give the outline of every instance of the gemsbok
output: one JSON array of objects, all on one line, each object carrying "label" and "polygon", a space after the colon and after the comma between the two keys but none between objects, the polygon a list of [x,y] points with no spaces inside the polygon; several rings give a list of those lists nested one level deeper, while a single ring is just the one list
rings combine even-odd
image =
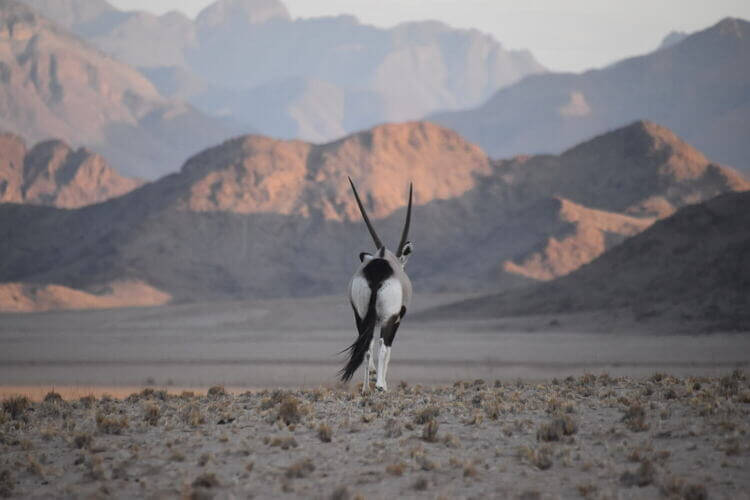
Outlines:
[{"label": "gemsbok", "polygon": [[348,178],[362,216],[376,247],[375,254],[363,252],[359,255],[361,264],[350,281],[349,288],[349,297],[354,313],[358,334],[356,341],[348,349],[350,358],[340,373],[343,381],[349,381],[363,361],[365,362],[363,393],[368,392],[370,371],[374,368],[375,339],[374,334],[375,328],[379,326],[376,390],[387,391],[386,378],[392,345],[397,331],[410,303],[412,292],[412,283],[403,269],[413,249],[412,244],[408,241],[412,204],[412,185],[410,184],[406,219],[401,238],[395,254],[386,248],[375,231],[371,223],[352,180]]}]

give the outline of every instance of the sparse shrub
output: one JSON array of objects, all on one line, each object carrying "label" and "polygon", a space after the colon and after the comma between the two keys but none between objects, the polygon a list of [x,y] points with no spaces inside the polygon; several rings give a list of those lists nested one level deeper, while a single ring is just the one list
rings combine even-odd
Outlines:
[{"label": "sparse shrub", "polygon": [[439,416],[439,408],[432,406],[426,407],[419,411],[415,416],[415,424],[422,425],[428,422],[428,421],[433,420]]},{"label": "sparse shrub", "polygon": [[537,432],[537,440],[546,441],[558,441],[560,440],[565,436],[573,435],[577,430],[577,426],[574,420],[569,415],[563,415],[555,418],[551,421],[540,426]]},{"label": "sparse shrub", "polygon": [[386,473],[395,476],[402,476],[407,466],[402,462],[397,463],[388,465],[385,469]]},{"label": "sparse shrub", "polygon": [[669,388],[663,392],[663,397],[665,400],[669,400],[676,399],[677,395],[674,389],[673,388]]},{"label": "sparse shrub", "polygon": [[33,475],[40,477],[44,477],[44,472],[42,466],[37,459],[31,456],[27,456],[27,461],[26,470]]},{"label": "sparse shrub", "polygon": [[193,427],[205,424],[205,417],[198,406],[194,404],[190,404],[182,409],[181,415],[183,422]]},{"label": "sparse shrub", "polygon": [[287,478],[303,478],[307,476],[315,470],[315,467],[311,459],[305,458],[289,466],[286,470],[285,474]]},{"label": "sparse shrub", "polygon": [[297,448],[298,444],[296,440],[293,436],[288,436],[284,437],[274,437],[269,443],[271,447],[279,447],[284,450],[287,450],[291,448]]},{"label": "sparse shrub", "polygon": [[733,376],[729,375],[721,377],[719,384],[719,393],[720,395],[728,398],[737,394],[739,390],[739,379]]},{"label": "sparse shrub", "polygon": [[485,404],[484,409],[486,416],[492,420],[496,420],[500,417],[501,413],[501,407],[497,401],[493,401]]},{"label": "sparse shrub", "polygon": [[352,497],[346,485],[342,485],[337,488],[333,491],[331,495],[330,500],[348,500]]},{"label": "sparse shrub", "polygon": [[584,483],[577,485],[576,489],[577,489],[580,495],[584,498],[588,498],[594,495],[598,491],[598,487],[592,483]]},{"label": "sparse shrub", "polygon": [[422,439],[428,442],[433,442],[437,441],[437,436],[439,425],[437,421],[432,419],[425,424],[423,428]]},{"label": "sparse shrub", "polygon": [[295,424],[299,422],[301,418],[298,402],[296,398],[292,396],[286,396],[281,402],[278,414],[278,419],[282,420],[286,425]]},{"label": "sparse shrub", "polygon": [[414,489],[418,491],[426,491],[429,486],[427,479],[423,477],[419,477],[415,482],[413,486]]},{"label": "sparse shrub", "polygon": [[460,446],[460,442],[458,438],[454,435],[450,433],[446,433],[443,437],[442,441],[445,445],[446,447],[453,448],[457,448]]},{"label": "sparse shrub", "polygon": [[655,469],[652,463],[645,459],[635,471],[625,471],[620,478],[620,482],[626,487],[631,487],[635,486],[642,487],[649,485],[653,482],[655,475]]},{"label": "sparse shrub", "polygon": [[106,434],[119,434],[128,427],[128,420],[126,416],[107,415],[102,412],[98,412],[95,419],[98,430]]},{"label": "sparse shrub", "polygon": [[683,496],[684,500],[707,500],[708,496],[706,487],[702,484],[693,484],[685,487],[683,491]]},{"label": "sparse shrub", "polygon": [[541,470],[548,470],[552,465],[552,451],[547,447],[542,447],[537,449],[533,449],[525,446],[521,446],[518,451],[519,458],[524,461],[536,467]]},{"label": "sparse shrub", "polygon": [[192,484],[193,487],[207,488],[211,488],[219,486],[220,482],[214,473],[203,473],[194,480]]},{"label": "sparse shrub", "polygon": [[95,404],[96,400],[96,399],[92,394],[79,398],[79,402],[83,408],[90,408]]},{"label": "sparse shrub", "polygon": [[5,412],[10,415],[11,419],[16,420],[23,415],[23,414],[31,405],[30,400],[25,396],[17,395],[19,396],[11,396],[10,398],[3,400],[2,407]]},{"label": "sparse shrub", "polygon": [[54,391],[49,391],[45,396],[43,400],[46,403],[61,403],[64,401],[63,400],[62,396],[58,393]]},{"label": "sparse shrub", "polygon": [[219,398],[227,395],[226,391],[224,387],[225,386],[217,385],[209,388],[207,394],[209,398]]},{"label": "sparse shrub", "polygon": [[331,442],[332,438],[332,434],[331,427],[324,423],[318,427],[318,431],[317,433],[318,437],[322,442],[327,443]]},{"label": "sparse shrub", "polygon": [[402,431],[401,427],[399,423],[396,419],[392,418],[386,422],[385,427],[385,438],[392,438],[399,437],[402,435]]},{"label": "sparse shrub", "polygon": [[468,464],[464,466],[463,471],[463,476],[466,478],[476,478],[479,474],[477,469],[476,468],[473,464]]},{"label": "sparse shrub", "polygon": [[161,410],[158,404],[150,403],[144,407],[144,419],[149,425],[153,426],[157,425],[161,414]]},{"label": "sparse shrub", "polygon": [[639,432],[647,430],[649,426],[645,418],[645,411],[641,405],[637,403],[633,403],[625,412],[622,420],[626,425],[626,427],[633,432]]},{"label": "sparse shrub", "polygon": [[9,497],[13,494],[13,490],[15,486],[15,482],[9,470],[4,469],[0,471],[0,496],[5,498]]},{"label": "sparse shrub", "polygon": [[76,448],[81,449],[86,448],[90,448],[93,441],[91,434],[87,433],[79,433],[74,436],[73,443]]}]

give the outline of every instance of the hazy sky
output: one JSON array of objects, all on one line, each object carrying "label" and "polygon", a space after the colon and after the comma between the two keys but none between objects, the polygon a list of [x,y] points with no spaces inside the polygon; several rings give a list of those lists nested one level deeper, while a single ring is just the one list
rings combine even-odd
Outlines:
[{"label": "hazy sky", "polygon": [[[648,52],[657,46],[669,31],[697,31],[727,16],[750,18],[750,0],[632,0],[624,1],[596,0],[526,0],[522,2],[509,0],[284,0],[293,17],[311,17],[346,13],[356,15],[362,22],[387,27],[409,20],[438,19],[454,27],[475,28],[492,34],[507,48],[528,48],[541,63],[554,70],[578,71],[607,64],[621,58]],[[126,10],[138,9],[161,13],[171,10],[181,10],[192,17],[213,0],[109,0],[113,5]]]}]

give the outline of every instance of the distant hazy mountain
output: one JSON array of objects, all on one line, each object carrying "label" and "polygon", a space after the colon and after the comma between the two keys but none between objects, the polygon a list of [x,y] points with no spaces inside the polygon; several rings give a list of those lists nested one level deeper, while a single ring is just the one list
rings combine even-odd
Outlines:
[{"label": "distant hazy mountain", "polygon": [[74,151],[62,141],[51,140],[40,143],[27,151],[25,143],[21,138],[12,134],[0,134],[0,203],[27,203],[65,208],[74,208],[96,203],[125,194],[141,185],[142,181],[121,176],[99,155],[83,148]]},{"label": "distant hazy mountain", "polygon": [[532,76],[499,91],[480,107],[466,111],[442,113],[432,116],[433,120],[456,130],[468,139],[478,143],[491,155],[501,157],[521,153],[558,152],[592,135],[643,118],[666,125],[714,159],[750,172],[750,22],[728,18],[709,28],[647,55],[624,60],[608,67],[579,74],[546,74]]},{"label": "distant hazy mountain", "polygon": [[175,12],[160,16],[139,12],[120,12],[100,0],[24,0],[52,18],[65,20],[66,25],[107,53],[142,70],[165,95],[187,98],[205,111],[224,115],[267,135],[323,142],[382,122],[415,119],[441,109],[457,109],[477,105],[499,88],[544,70],[527,51],[507,51],[490,36],[474,30],[457,30],[437,22],[406,23],[387,30],[361,24],[352,16],[292,20],[284,5],[279,0],[219,0],[202,10],[194,22]]},{"label": "distant hazy mountain", "polygon": [[480,318],[526,315],[576,313],[583,311],[605,311],[611,317],[620,313],[631,315],[639,322],[669,321],[673,331],[748,331],[750,323],[750,191],[722,195],[706,202],[685,207],[669,218],[655,223],[652,227],[609,251],[590,264],[560,279],[524,290],[489,296],[441,308],[431,314],[451,317]]},{"label": "distant hazy mountain", "polygon": [[[42,17],[25,5],[11,0],[0,0],[0,129],[16,133],[32,141],[42,141],[54,136],[76,146],[84,145],[102,154],[121,171],[129,175],[152,178],[173,170],[190,154],[224,138],[229,132],[222,121],[210,118],[185,104],[162,97],[152,83],[134,69],[109,57]],[[81,19],[89,19],[102,10],[106,15],[106,3],[94,2],[91,10],[74,10]],[[81,7],[90,3],[71,1],[67,2],[39,2],[53,6]]]},{"label": "distant hazy mountain", "polygon": [[190,158],[182,170],[108,202],[71,211],[19,205],[0,205],[0,272],[0,282],[43,285],[52,283],[85,291],[123,281],[144,283],[180,301],[229,298],[294,296],[342,292],[357,261],[357,253],[373,248],[348,187],[347,174],[353,177],[384,241],[395,245],[403,223],[408,181],[415,182],[415,202],[411,238],[417,248],[408,268],[418,290],[498,290],[537,280],[548,280],[573,271],[675,209],[726,192],[750,187],[735,171],[713,164],[666,129],[649,123],[639,122],[593,139],[557,157],[541,156],[491,162],[483,151],[451,131],[425,122],[382,126],[323,145],[250,136],[233,139]]}]

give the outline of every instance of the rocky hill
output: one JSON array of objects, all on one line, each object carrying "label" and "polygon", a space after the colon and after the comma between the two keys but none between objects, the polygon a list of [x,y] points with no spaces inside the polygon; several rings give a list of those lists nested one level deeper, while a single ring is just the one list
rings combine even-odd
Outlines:
[{"label": "rocky hill", "polygon": [[84,148],[73,151],[64,141],[51,140],[40,143],[27,150],[24,140],[14,134],[0,134],[0,203],[27,203],[65,208],[75,208],[99,202],[125,194],[141,185],[142,181],[121,176],[118,172],[108,165],[103,157]]},{"label": "rocky hill", "polygon": [[352,16],[293,19],[280,0],[218,0],[204,8],[194,21],[175,11],[159,16],[143,12],[124,12],[102,4],[102,0],[24,0],[51,19],[62,19],[74,32],[107,53],[141,70],[166,95],[184,97],[204,111],[220,114],[268,136],[326,142],[379,123],[419,119],[426,114],[442,109],[458,109],[479,104],[497,89],[545,69],[526,51],[507,50],[491,36],[474,30],[458,30],[437,22],[413,22],[386,29],[363,24]]},{"label": "rocky hill", "polygon": [[[0,128],[35,141],[56,137],[76,146],[84,145],[102,154],[123,173],[151,179],[173,170],[191,154],[226,137],[230,130],[220,120],[209,118],[188,105],[162,97],[152,83],[134,69],[104,54],[40,15],[25,5],[11,0],[0,0]],[[49,5],[66,5],[55,2]]]},{"label": "rocky hill", "polygon": [[322,145],[249,136],[233,139],[193,157],[176,173],[102,204],[71,211],[16,205],[0,206],[0,238],[8,244],[0,247],[0,282],[43,284],[53,283],[83,290],[121,280],[140,281],[181,301],[249,297],[272,297],[340,293],[357,263],[357,254],[371,247],[347,183],[347,174],[353,177],[382,237],[393,246],[403,223],[408,181],[415,182],[415,204],[411,236],[417,250],[408,268],[418,290],[448,291],[509,288],[537,280],[548,280],[571,272],[673,210],[719,193],[748,188],[748,183],[732,169],[713,164],[661,126],[639,122],[596,138],[557,157],[531,157],[493,162],[478,148],[451,131],[432,124],[419,122],[382,126]]},{"label": "rocky hill", "polygon": [[442,308],[430,314],[446,317],[480,318],[575,313],[586,311],[623,311],[641,322],[670,320],[675,331],[701,329],[705,330],[746,331],[750,328],[750,196],[748,191],[722,195],[706,202],[690,205],[609,251],[591,263],[564,277],[523,290],[488,296]]},{"label": "rocky hill", "polygon": [[436,114],[429,119],[453,129],[481,146],[493,157],[505,157],[520,153],[557,153],[591,136],[639,119],[648,119],[668,127],[715,160],[750,171],[750,60],[750,23],[741,19],[728,18],[709,28],[686,37],[674,37],[660,49],[649,54],[624,60],[607,67],[578,74],[553,73],[531,76],[512,86],[500,90],[476,109]]}]

